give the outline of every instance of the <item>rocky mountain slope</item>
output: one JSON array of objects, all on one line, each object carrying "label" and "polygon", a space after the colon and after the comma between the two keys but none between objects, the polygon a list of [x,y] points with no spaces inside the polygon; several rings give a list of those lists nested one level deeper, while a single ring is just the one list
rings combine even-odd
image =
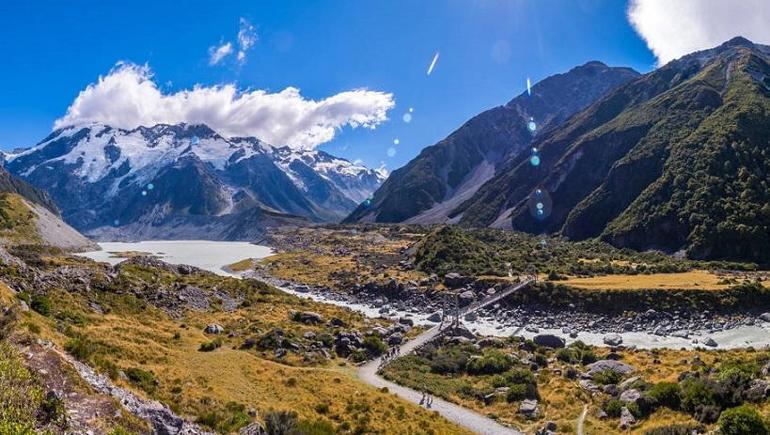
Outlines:
[{"label": "rocky mountain slope", "polygon": [[541,135],[532,144],[539,152],[539,165],[533,165],[524,153],[511,158],[476,194],[449,215],[464,225],[512,228],[535,232],[557,232],[578,240],[597,236],[617,246],[645,249],[684,250],[692,258],[749,260],[764,263],[770,261],[770,201],[768,178],[770,161],[770,47],[756,45],[741,37],[713,49],[690,54],[619,87],[559,127]]},{"label": "rocky mountain slope", "polygon": [[345,221],[352,222],[403,222],[426,223],[447,221],[452,210],[474,195],[479,187],[494,176],[499,166],[509,157],[528,151],[533,140],[562,123],[572,115],[588,106],[619,85],[639,76],[632,69],[609,67],[599,62],[590,62],[566,72],[549,77],[532,87],[531,94],[524,92],[503,106],[494,108],[477,115],[440,142],[425,149],[404,167],[395,171],[373,196],[356,209]]},{"label": "rocky mountain slope", "polygon": [[174,237],[218,239],[251,239],[269,225],[292,224],[305,221],[329,221],[341,219],[382,182],[384,174],[319,151],[307,151],[273,147],[255,138],[225,138],[204,125],[159,125],[126,130],[98,124],[58,129],[33,148],[5,156],[7,170],[46,190],[60,206],[65,220],[80,230],[99,238],[141,238]]},{"label": "rocky mountain slope", "polygon": [[67,251],[99,250],[98,246],[61,220],[58,215],[41,205],[31,201],[16,193],[2,192],[0,196],[0,242],[3,246],[38,245],[54,247]]},{"label": "rocky mountain slope", "polygon": [[17,194],[24,198],[28,201],[44,207],[52,213],[58,215],[59,213],[55,203],[46,192],[36,188],[19,178],[12,175],[5,169],[0,166],[0,192],[7,192]]},{"label": "rocky mountain slope", "polygon": [[68,251],[79,251],[91,249],[99,249],[97,245],[83,236],[71,227],[62,221],[57,208],[49,196],[44,192],[32,186],[7,172],[4,168],[0,168],[0,244],[5,246],[25,244],[32,245],[44,245],[51,246]]}]

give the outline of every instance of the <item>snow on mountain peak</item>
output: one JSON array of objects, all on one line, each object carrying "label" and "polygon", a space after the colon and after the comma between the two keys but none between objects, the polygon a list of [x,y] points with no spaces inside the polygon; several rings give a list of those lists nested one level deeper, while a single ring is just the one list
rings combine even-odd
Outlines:
[{"label": "snow on mountain peak", "polygon": [[160,124],[149,127],[140,127],[130,130],[115,128],[96,122],[59,128],[35,146],[21,152],[5,154],[6,164],[16,162],[15,166],[22,168],[20,175],[28,176],[39,168],[60,162],[70,169],[73,175],[89,183],[95,183],[106,178],[112,180],[109,192],[115,194],[125,179],[133,183],[147,183],[163,168],[174,163],[183,156],[193,155],[216,170],[225,171],[229,166],[257,155],[267,155],[301,189],[306,189],[302,177],[292,169],[296,162],[301,162],[322,177],[337,186],[344,196],[357,203],[363,200],[377,188],[385,178],[381,171],[373,170],[321,151],[292,149],[287,147],[276,148],[256,138],[250,137],[225,138],[204,124]]}]

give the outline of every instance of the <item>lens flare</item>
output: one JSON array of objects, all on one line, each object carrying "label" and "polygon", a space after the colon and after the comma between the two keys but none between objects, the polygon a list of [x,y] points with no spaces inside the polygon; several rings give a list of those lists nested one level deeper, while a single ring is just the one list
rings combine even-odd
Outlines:
[{"label": "lens flare", "polygon": [[531,96],[531,81],[529,77],[528,77],[526,81],[527,89],[528,96]]},{"label": "lens flare", "polygon": [[533,118],[530,118],[529,123],[528,121],[527,126],[528,130],[532,133],[535,133],[537,126]]},{"label": "lens flare", "polygon": [[433,71],[439,58],[439,52],[436,52],[433,57],[426,74],[426,75],[430,76]]},{"label": "lens flare", "polygon": [[530,157],[530,164],[533,166],[539,166],[540,164],[540,157],[536,155],[534,155]]},{"label": "lens flare", "polygon": [[538,220],[543,220],[550,216],[552,209],[552,199],[546,190],[542,188],[537,188],[529,196],[527,204],[531,215]]},{"label": "lens flare", "polygon": [[405,113],[402,118],[405,123],[410,123],[412,119],[412,115],[409,113]]},{"label": "lens flare", "polygon": [[142,196],[147,196],[147,191],[144,191],[144,189],[141,193]]},{"label": "lens flare", "polygon": [[399,145],[400,144],[400,140],[397,138],[396,137],[393,141],[394,146],[395,145]]},{"label": "lens flare", "polygon": [[390,147],[387,151],[388,158],[389,157],[393,158],[396,154],[396,150],[394,147]]},{"label": "lens flare", "polygon": [[149,183],[146,187],[147,190],[152,190],[154,189],[154,185],[153,183]]}]

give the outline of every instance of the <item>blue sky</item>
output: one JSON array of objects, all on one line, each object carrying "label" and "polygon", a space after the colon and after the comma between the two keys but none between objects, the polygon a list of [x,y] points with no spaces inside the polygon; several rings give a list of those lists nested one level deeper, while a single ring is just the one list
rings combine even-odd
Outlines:
[{"label": "blue sky", "polygon": [[[262,89],[276,93],[287,87],[300,88],[303,98],[320,100],[345,91],[364,88],[393,94],[395,106],[374,130],[344,128],[319,148],[352,160],[360,159],[372,167],[384,162],[390,170],[400,167],[426,146],[436,143],[472,116],[488,108],[503,104],[525,89],[527,76],[534,82],[593,59],[646,72],[653,68],[657,59],[629,24],[625,2],[609,0],[517,0],[257,1],[114,2],[108,1],[26,1],[6,0],[0,3],[0,50],[5,60],[0,71],[0,148],[33,145],[49,133],[55,120],[62,117],[82,89],[122,61],[149,65],[162,91],[171,93],[200,86],[234,83],[241,89]],[[252,23],[259,38],[241,63],[232,54],[216,65],[210,65],[209,48],[230,41],[235,45],[241,17]],[[426,70],[435,52],[441,53],[433,73],[427,77]],[[410,107],[414,109],[410,124],[401,119]],[[387,156],[392,146],[396,155]]]}]

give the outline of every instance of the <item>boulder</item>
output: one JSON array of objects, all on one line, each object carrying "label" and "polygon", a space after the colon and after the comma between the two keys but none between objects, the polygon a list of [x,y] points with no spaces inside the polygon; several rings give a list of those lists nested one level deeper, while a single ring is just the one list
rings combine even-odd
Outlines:
[{"label": "boulder", "polygon": [[449,288],[458,288],[463,286],[467,279],[458,273],[453,272],[445,275],[444,278],[444,284]]},{"label": "boulder", "polygon": [[204,333],[209,334],[220,334],[224,333],[224,329],[221,325],[217,324],[210,324],[205,327],[204,332]]},{"label": "boulder", "polygon": [[620,428],[624,430],[629,428],[636,423],[636,419],[626,407],[623,407],[621,411],[620,422]]},{"label": "boulder", "polygon": [[622,337],[618,334],[614,333],[615,334],[609,334],[603,337],[603,341],[605,345],[612,346],[619,346],[623,341]]},{"label": "boulder", "polygon": [[446,339],[445,338],[445,343],[449,345],[460,345],[472,343],[472,340],[466,337],[462,336],[454,336]]},{"label": "boulder", "polygon": [[404,317],[402,317],[398,319],[398,322],[403,325],[406,325],[412,327],[414,326],[414,322],[413,319]]},{"label": "boulder", "polygon": [[346,324],[343,320],[336,317],[335,317],[330,320],[329,324],[334,327],[344,327],[347,325]]},{"label": "boulder", "polygon": [[320,314],[313,312],[298,312],[294,314],[294,319],[303,323],[310,324],[318,324],[323,323],[324,319]]},{"label": "boulder", "polygon": [[538,334],[532,339],[537,345],[546,347],[551,348],[564,348],[566,344],[565,340],[562,338],[553,334]]},{"label": "boulder", "polygon": [[427,321],[428,321],[436,323],[441,322],[442,318],[442,317],[441,313],[437,312],[434,312],[434,313],[427,317]]},{"label": "boulder", "polygon": [[528,418],[533,418],[533,419],[538,417],[539,413],[538,401],[533,399],[524,400],[520,403],[518,412]]},{"label": "boulder", "polygon": [[468,290],[464,291],[458,295],[458,302],[461,307],[463,307],[471,304],[475,299],[475,293],[471,290]]},{"label": "boulder", "polygon": [[487,337],[482,339],[477,342],[478,346],[482,348],[489,347],[503,348],[505,342],[501,339],[496,337]]},{"label": "boulder", "polygon": [[768,381],[761,379],[755,379],[750,382],[749,387],[744,394],[749,401],[760,402],[770,395],[770,384]]},{"label": "boulder", "polygon": [[641,391],[634,389],[629,389],[624,391],[620,395],[619,400],[627,404],[634,403],[639,404],[643,401]]},{"label": "boulder", "polygon": [[476,321],[478,318],[477,314],[474,312],[469,312],[471,313],[467,313],[464,317],[464,320],[469,321]]},{"label": "boulder", "polygon": [[376,326],[371,329],[371,333],[372,335],[376,335],[382,337],[386,336],[388,334],[388,330],[380,326]]},{"label": "boulder", "polygon": [[759,317],[759,319],[765,322],[770,322],[770,312],[768,312],[761,314]]},{"label": "boulder", "polygon": [[703,343],[704,345],[710,347],[717,347],[718,345],[718,343],[712,338],[710,337],[703,341]]},{"label": "boulder", "polygon": [[451,336],[457,337],[456,336],[464,337],[470,340],[475,340],[476,338],[475,334],[462,325],[457,325],[459,326],[454,327],[451,332]]},{"label": "boulder", "polygon": [[605,371],[610,370],[619,374],[624,375],[631,373],[636,370],[631,366],[623,362],[612,360],[599,360],[587,366],[588,370],[587,373],[589,376],[593,376],[593,374]]},{"label": "boulder", "polygon": [[641,377],[639,376],[634,376],[625,380],[618,385],[621,390],[624,391],[630,388],[630,386],[641,379]]},{"label": "boulder", "polygon": [[579,382],[579,386],[584,390],[591,392],[599,392],[600,390],[599,386],[592,381],[588,379],[581,379]]}]

